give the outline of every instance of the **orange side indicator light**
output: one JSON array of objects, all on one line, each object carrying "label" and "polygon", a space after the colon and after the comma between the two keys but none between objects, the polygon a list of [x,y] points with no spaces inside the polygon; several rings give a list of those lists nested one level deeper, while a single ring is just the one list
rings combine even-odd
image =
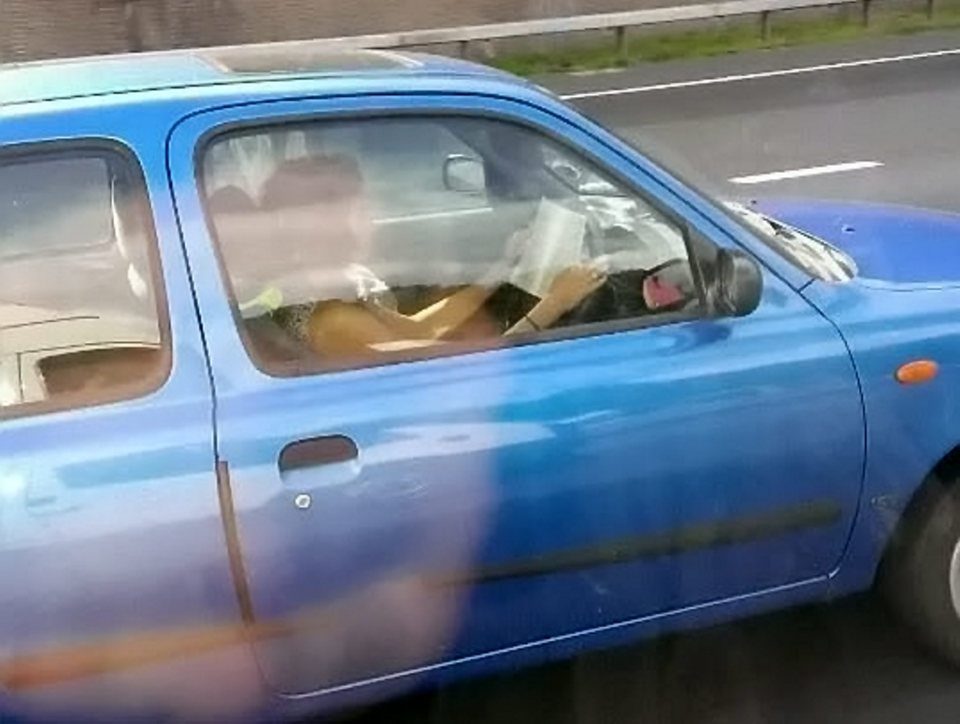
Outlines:
[{"label": "orange side indicator light", "polygon": [[936,377],[939,371],[939,366],[935,361],[929,360],[917,360],[901,365],[897,370],[895,375],[897,380],[902,384],[918,384],[930,381]]}]

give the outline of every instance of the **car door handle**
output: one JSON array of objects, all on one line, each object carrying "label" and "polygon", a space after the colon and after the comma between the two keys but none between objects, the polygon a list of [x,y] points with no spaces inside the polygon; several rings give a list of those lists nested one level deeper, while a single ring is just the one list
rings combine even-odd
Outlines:
[{"label": "car door handle", "polygon": [[299,470],[315,467],[340,464],[354,460],[359,457],[359,450],[355,442],[348,437],[340,435],[334,435],[303,440],[289,444],[281,452],[278,464],[281,473],[288,473]]}]

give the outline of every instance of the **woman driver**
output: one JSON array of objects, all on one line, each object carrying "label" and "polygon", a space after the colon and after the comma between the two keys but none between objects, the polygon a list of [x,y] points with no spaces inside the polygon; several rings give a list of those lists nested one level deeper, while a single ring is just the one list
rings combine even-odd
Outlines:
[{"label": "woman driver", "polygon": [[[265,185],[261,207],[277,214],[282,227],[275,243],[281,255],[292,237],[302,236],[296,229],[285,228],[284,217],[304,209],[306,223],[300,227],[311,237],[295,251],[301,268],[322,270],[326,279],[332,274],[348,292],[337,299],[285,308],[278,320],[286,330],[317,353],[330,357],[357,358],[394,344],[438,341],[461,326],[481,308],[505,276],[499,269],[488,275],[491,284],[473,284],[410,316],[397,312],[388,287],[358,261],[366,256],[372,240],[373,224],[363,189],[363,179],[354,160],[340,156],[324,156],[284,162]],[[571,266],[558,273],[545,296],[505,335],[547,329],[605,283],[605,274],[589,266]]]}]

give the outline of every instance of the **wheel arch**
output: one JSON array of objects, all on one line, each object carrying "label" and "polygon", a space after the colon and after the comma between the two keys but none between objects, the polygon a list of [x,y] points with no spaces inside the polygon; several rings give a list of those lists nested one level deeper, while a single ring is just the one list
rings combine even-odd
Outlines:
[{"label": "wheel arch", "polygon": [[884,575],[891,560],[914,536],[920,523],[925,519],[926,515],[946,491],[960,483],[960,444],[957,444],[936,462],[918,485],[901,511],[890,535],[885,544],[875,576],[875,580],[880,580]]}]

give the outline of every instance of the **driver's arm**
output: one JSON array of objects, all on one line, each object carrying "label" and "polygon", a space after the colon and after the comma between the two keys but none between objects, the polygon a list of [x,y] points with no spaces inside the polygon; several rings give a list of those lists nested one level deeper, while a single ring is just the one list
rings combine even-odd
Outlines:
[{"label": "driver's arm", "polygon": [[377,345],[389,343],[396,340],[396,335],[380,318],[361,305],[341,302],[330,302],[317,306],[312,314],[308,324],[308,338],[309,346],[315,353],[337,359],[354,359],[369,356]]},{"label": "driver's arm", "polygon": [[368,308],[368,312],[376,317],[379,324],[397,338],[417,340],[438,340],[447,332],[462,325],[476,313],[496,289],[476,286],[468,286],[414,314],[408,316],[384,307],[372,306]]},{"label": "driver's arm", "polygon": [[[522,228],[510,236],[501,259],[491,267],[481,279],[466,287],[404,319],[426,326],[420,328],[422,333],[425,327],[433,338],[438,338],[449,331],[460,327],[475,315],[509,276],[522,253],[530,235],[529,228]],[[404,323],[397,319],[398,324]]]},{"label": "driver's arm", "polygon": [[504,334],[509,335],[539,331],[552,327],[563,315],[577,307],[580,303],[604,284],[607,276],[597,268],[589,266],[572,266],[561,271],[553,280],[546,296],[537,303],[530,311]]},{"label": "driver's arm", "polygon": [[[311,317],[308,329],[308,337],[311,348],[321,354],[347,359],[367,356],[375,351],[376,347],[404,340],[437,340],[436,336],[426,333],[429,327],[425,322],[417,321],[387,309],[347,303],[331,302],[317,307]],[[505,333],[508,335],[546,329],[603,285],[606,279],[604,274],[595,268],[587,266],[574,266],[563,270],[554,279],[546,296],[522,319]],[[482,288],[467,288],[463,299],[473,302],[486,291]],[[478,296],[471,299],[470,291]]]},{"label": "driver's arm", "polygon": [[460,327],[479,310],[495,291],[495,287],[478,286],[470,285],[408,317],[416,322],[426,324],[439,336],[449,330]]}]

